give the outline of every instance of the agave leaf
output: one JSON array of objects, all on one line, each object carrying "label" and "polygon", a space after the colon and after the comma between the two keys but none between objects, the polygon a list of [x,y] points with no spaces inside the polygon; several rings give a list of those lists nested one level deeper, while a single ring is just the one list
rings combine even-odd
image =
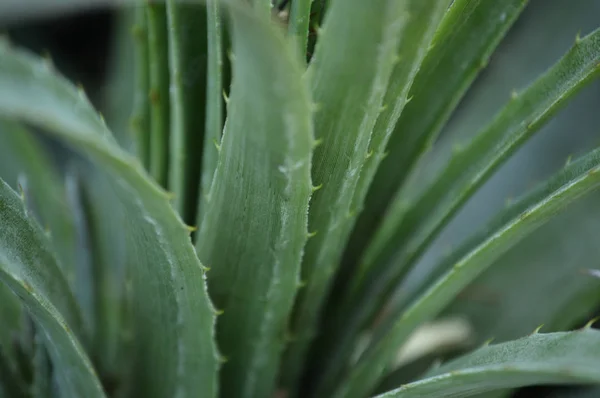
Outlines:
[{"label": "agave leaf", "polygon": [[569,165],[554,177],[501,214],[491,223],[489,228],[478,235],[449,257],[442,268],[446,272],[432,284],[401,314],[392,316],[374,332],[373,343],[360,357],[357,364],[349,372],[346,383],[339,389],[337,397],[360,397],[368,393],[385,370],[400,345],[419,324],[434,317],[468,284],[506,251],[577,199],[600,185],[600,150],[596,150],[576,162]]},{"label": "agave leaf", "polygon": [[[317,109],[314,117],[316,137],[322,142],[315,150],[312,174],[314,181],[322,187],[312,197],[309,218],[309,228],[318,234],[308,241],[303,261],[302,276],[305,286],[300,292],[292,324],[294,339],[288,352],[283,377],[284,382],[292,391],[305,358],[307,348],[315,333],[320,308],[327,293],[347,236],[351,227],[351,202],[366,156],[371,133],[380,110],[387,83],[391,74],[401,31],[405,24],[405,12],[408,1],[370,0],[334,1],[330,6],[324,28],[321,32],[315,55],[307,73],[307,77]],[[373,27],[365,31],[364,26]]]},{"label": "agave leaf", "polygon": [[186,223],[194,224],[199,185],[202,148],[205,123],[205,113],[207,74],[207,8],[201,4],[187,4],[174,0],[167,0],[167,5],[169,64],[170,74],[170,122],[169,189],[174,195],[173,204]]},{"label": "agave leaf", "polygon": [[126,244],[130,253],[134,310],[132,316],[135,334],[134,370],[137,392],[141,395],[151,397],[171,397],[180,394],[194,394],[201,390],[207,398],[215,395],[217,360],[213,337],[214,314],[205,289],[203,271],[190,242],[189,233],[169,204],[169,198],[143,171],[140,164],[117,146],[115,140],[82,93],[57,74],[43,61],[24,52],[11,49],[7,42],[0,44],[0,114],[34,123],[88,158],[101,169],[110,174],[112,187],[118,195],[126,217],[123,221],[129,231]]},{"label": "agave leaf", "polygon": [[218,159],[218,145],[220,145],[223,128],[223,118],[224,106],[223,94],[224,90],[223,75],[223,36],[222,17],[218,0],[206,0],[207,12],[207,75],[206,98],[206,116],[205,120],[200,189],[200,194],[198,198],[197,222],[199,226],[203,218],[204,210],[206,206],[205,197],[210,190]]},{"label": "agave leaf", "polygon": [[[69,209],[64,190],[56,169],[44,152],[42,146],[29,131],[17,123],[5,120],[0,120],[0,142],[2,142],[2,155],[0,159],[0,177],[9,183],[14,190],[22,190],[27,196],[27,201],[31,211],[35,213],[39,221],[48,228],[53,246],[58,255],[62,269],[69,280],[73,282],[76,266],[75,249],[75,230],[72,216]],[[2,326],[0,330],[0,344],[6,348],[6,356],[10,357],[12,334],[20,328],[21,306],[18,299],[4,286],[0,286],[0,317]]]},{"label": "agave leaf", "polygon": [[[414,198],[407,198],[401,194],[392,204],[387,217],[366,252],[362,265],[364,272],[369,272],[359,292],[354,299],[367,298],[363,304],[365,314],[372,318],[393,289],[439,232],[456,212],[493,172],[496,168],[530,137],[561,107],[584,86],[598,76],[600,69],[600,30],[583,39],[579,39],[570,51],[549,70],[520,94],[516,94],[487,127],[472,140],[464,150],[457,150],[452,159],[422,194]],[[374,297],[368,293],[373,291],[384,292]],[[399,241],[405,243],[398,249]]]},{"label": "agave leaf", "polygon": [[80,161],[73,165],[71,175],[75,179],[73,211],[80,219],[80,236],[83,241],[82,253],[79,268],[87,264],[88,273],[82,275],[83,279],[79,284],[79,288],[89,295],[90,312],[93,316],[92,352],[99,371],[105,379],[113,377],[125,368],[128,356],[124,352],[122,345],[124,335],[129,331],[122,319],[123,311],[130,303],[124,298],[126,259],[126,238],[127,233],[123,206],[119,206],[119,198],[112,188],[109,179],[86,162]]},{"label": "agave leaf", "polygon": [[233,80],[226,124],[213,183],[206,202],[206,208],[197,243],[199,257],[211,270],[208,275],[209,289],[217,307],[224,311],[218,322],[219,347],[228,359],[221,372],[221,392],[226,397],[267,397],[272,394],[289,316],[298,284],[302,251],[307,238],[308,201],[312,191],[310,173],[313,139],[309,95],[302,77],[302,68],[283,35],[268,24],[259,24],[241,14],[233,14]]},{"label": "agave leaf", "polygon": [[153,178],[163,187],[168,186],[169,146],[170,113],[169,102],[169,51],[168,47],[166,6],[162,4],[149,2],[145,7],[146,15],[146,28],[148,36],[149,97],[150,115],[150,172]]},{"label": "agave leaf", "polygon": [[412,172],[421,156],[432,144],[440,131],[477,75],[486,65],[492,53],[525,6],[527,0],[500,0],[496,1],[476,0],[455,0],[445,15],[434,37],[432,46],[424,60],[409,93],[410,101],[399,119],[387,145],[387,155],[378,168],[368,193],[364,210],[356,225],[355,232],[348,246],[347,258],[354,261],[361,255],[376,228],[383,218],[388,206],[408,175]]},{"label": "agave leaf", "polygon": [[6,348],[0,344],[0,397],[13,397],[18,398],[27,397],[25,384],[21,377],[17,373],[12,360],[9,357],[6,352]]},{"label": "agave leaf", "polygon": [[[133,146],[133,138],[130,120],[138,92],[136,86],[138,76],[133,74],[148,67],[140,68],[134,67],[134,57],[138,56],[134,51],[143,48],[135,46],[136,35],[132,33],[132,26],[135,22],[136,10],[132,7],[122,7],[115,15],[115,26],[111,33],[110,41],[111,49],[106,82],[102,94],[102,108],[108,124],[121,146],[131,151],[136,150]],[[148,88],[143,91],[146,106],[148,98]],[[147,73],[140,76],[147,79]],[[133,29],[139,30],[138,26]],[[149,133],[144,130],[145,135]]]},{"label": "agave leaf", "polygon": [[311,17],[311,6],[314,0],[297,0],[291,2],[289,19],[288,24],[288,32],[295,42],[301,57],[305,58],[308,45],[309,26]]},{"label": "agave leaf", "polygon": [[104,393],[89,359],[75,334],[81,327],[81,317],[78,307],[62,274],[41,228],[31,219],[21,199],[5,182],[0,181],[0,220],[3,227],[0,230],[0,280],[14,292],[30,312],[36,322],[44,332],[52,358],[57,367],[58,376],[62,392],[68,396],[104,397]]},{"label": "agave leaf", "polygon": [[134,12],[134,25],[132,29],[132,34],[134,38],[134,53],[135,75],[134,98],[131,120],[131,127],[135,142],[136,150],[137,155],[144,167],[149,171],[150,165],[150,106],[149,102],[150,84],[148,55],[148,39],[146,11],[144,6],[136,6]]},{"label": "agave leaf", "polygon": [[65,190],[57,169],[45,152],[43,148],[30,131],[13,121],[2,119],[0,123],[0,142],[2,142],[2,156],[0,160],[0,176],[16,190],[24,190],[29,207],[37,217],[39,221],[50,232],[50,238],[60,260],[59,264],[70,282],[73,282],[76,266],[75,233],[75,225],[69,208]]},{"label": "agave leaf", "polygon": [[[600,234],[600,224],[596,218],[589,215],[598,212],[600,194],[595,192],[579,202],[503,255],[493,265],[461,292],[443,313],[467,316],[477,333],[478,342],[493,338],[497,343],[520,337],[542,323],[545,331],[555,331],[569,329],[590,316],[600,303],[600,281],[586,274],[583,269],[600,255],[596,237]],[[547,294],[558,290],[561,294]]]},{"label": "agave leaf", "polygon": [[35,331],[32,364],[33,362],[33,378],[31,388],[32,396],[35,398],[50,398],[52,389],[52,369],[49,355],[43,338],[42,332],[38,327]]},{"label": "agave leaf", "polygon": [[[449,1],[437,1],[434,5],[420,0],[410,0],[408,4],[408,18],[398,48],[399,61],[395,65],[384,97],[383,108],[374,127],[369,145],[368,157],[362,167],[359,180],[352,201],[351,209],[353,213],[360,213],[370,184],[379,164],[383,158],[387,142],[406,103],[409,90],[415,76],[420,66],[437,26],[448,6]],[[329,342],[324,343],[324,347],[334,347],[338,351],[331,355],[322,355],[330,361],[327,373],[323,375],[323,380],[331,383],[342,366],[342,360],[340,356],[346,351],[358,332],[359,325],[349,325],[344,319],[334,318],[340,312],[344,312],[339,307],[346,309],[342,306],[349,303],[344,301],[340,304],[333,300],[331,307],[335,315],[331,317],[341,323],[324,328],[329,332]],[[344,275],[337,280],[347,280]],[[353,305],[351,311],[357,309]]]},{"label": "agave leaf", "polygon": [[595,384],[600,383],[600,332],[587,328],[581,331],[545,334],[535,334],[515,341],[483,347],[476,351],[452,361],[436,369],[419,381],[405,385],[397,389],[378,396],[379,398],[442,397],[465,397],[488,391],[504,388],[511,388],[539,384]]}]

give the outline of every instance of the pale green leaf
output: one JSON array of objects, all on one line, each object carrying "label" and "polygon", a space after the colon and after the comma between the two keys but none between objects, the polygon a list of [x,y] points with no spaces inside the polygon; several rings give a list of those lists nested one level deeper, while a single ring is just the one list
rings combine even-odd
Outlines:
[{"label": "pale green leaf", "polygon": [[[406,104],[409,90],[429,46],[434,33],[448,6],[449,1],[436,1],[435,5],[421,0],[410,0],[407,6],[408,18],[399,43],[397,59],[384,97],[383,108],[374,127],[369,145],[368,157],[362,167],[359,180],[352,200],[351,211],[357,214],[361,212],[364,200],[376,170],[384,156],[388,140]],[[359,330],[360,324],[350,324],[344,319],[339,318],[340,312],[343,316],[346,311],[354,312],[358,308],[352,303],[343,299],[340,303],[333,301],[330,305],[334,314],[324,318],[334,320],[331,324],[327,324],[325,328],[329,335],[329,341],[323,343],[326,351],[328,346],[335,349],[324,356],[329,359],[327,370],[322,379],[331,386],[340,370],[343,363],[343,355],[350,351],[350,346]],[[344,273],[337,278],[343,282],[349,280]],[[328,391],[330,387],[321,386],[321,390]],[[348,309],[345,304],[352,304]]]},{"label": "pale green leaf", "polygon": [[62,393],[69,396],[104,397],[102,388],[90,361],[75,334],[81,327],[81,316],[75,300],[70,291],[67,281],[63,277],[43,231],[30,217],[21,198],[4,182],[0,181],[0,264],[0,280],[18,296],[29,311],[39,327],[43,330],[52,359],[56,366]]},{"label": "pale green leaf", "polygon": [[345,383],[338,392],[337,397],[361,397],[370,391],[389,365],[397,350],[415,328],[423,322],[433,318],[467,285],[501,255],[575,200],[600,185],[600,150],[596,150],[585,157],[568,166],[545,184],[502,213],[491,223],[489,228],[476,236],[450,257],[442,268],[446,272],[439,278],[401,314],[394,314],[374,332],[373,343],[360,357],[357,364],[350,369]]},{"label": "pale green leaf", "polygon": [[600,384],[600,332],[588,328],[579,331],[547,334],[535,334],[515,341],[483,347],[476,351],[445,364],[426,375],[420,380],[403,386],[397,389],[378,396],[380,398],[400,398],[423,397],[439,398],[465,397],[488,391],[505,388],[512,388],[540,384]]},{"label": "pale green leaf", "polygon": [[[360,171],[366,159],[371,133],[376,121],[393,67],[401,30],[405,25],[407,1],[385,0],[353,0],[349,1],[335,1],[330,4],[326,20],[321,31],[315,54],[307,72],[308,83],[311,89],[316,111],[314,118],[316,137],[322,142],[315,150],[312,172],[313,180],[321,188],[315,193],[311,201],[309,217],[309,229],[317,234],[308,241],[303,261],[302,278],[306,285],[301,289],[295,310],[292,325],[293,340],[287,353],[283,378],[286,385],[293,388],[305,359],[307,347],[314,337],[318,316],[352,225],[351,202],[360,175]],[[365,30],[364,26],[372,27]]]},{"label": "pale green leaf", "polygon": [[[466,201],[514,151],[543,126],[547,120],[583,87],[599,75],[600,67],[600,30],[583,39],[579,39],[570,51],[550,69],[527,88],[515,95],[488,125],[463,149],[457,149],[453,157],[422,194],[410,199],[400,195],[391,206],[387,217],[366,252],[362,265],[365,274],[361,292],[356,294],[355,301],[360,297],[370,297],[364,305],[371,319],[398,283],[441,230]],[[371,291],[384,292],[376,297],[369,295]]]},{"label": "pale green leaf", "polygon": [[223,36],[222,15],[218,0],[206,0],[207,12],[207,31],[206,35],[207,45],[207,74],[206,97],[206,116],[204,128],[204,136],[200,188],[200,194],[198,198],[197,225],[201,224],[206,205],[205,200],[211,186],[218,159],[218,150],[216,146],[220,145],[223,128],[223,113],[224,105],[223,94],[224,90],[223,75]]},{"label": "pale green leaf", "polygon": [[353,262],[362,254],[378,225],[384,218],[387,209],[395,194],[402,186],[406,178],[416,167],[417,161],[432,144],[440,131],[477,75],[485,66],[498,44],[520,14],[527,2],[523,0],[456,0],[449,9],[434,37],[431,48],[424,60],[409,94],[410,100],[396,125],[387,146],[387,155],[378,169],[366,199],[365,208],[359,219],[353,236],[348,246],[348,256]]},{"label": "pale green leaf", "polygon": [[0,114],[25,120],[37,125],[90,159],[93,163],[111,175],[111,183],[124,209],[128,251],[130,255],[134,309],[132,319],[135,329],[134,374],[136,382],[136,393],[149,397],[171,397],[180,394],[194,395],[201,390],[206,397],[215,396],[217,360],[213,337],[214,316],[204,285],[204,274],[190,242],[189,233],[169,204],[169,198],[143,171],[139,163],[118,147],[113,137],[84,96],[63,78],[59,76],[44,62],[26,53],[11,49],[5,41],[0,46]]},{"label": "pale green leaf", "polygon": [[233,79],[226,123],[214,179],[206,201],[205,217],[198,235],[197,246],[200,259],[211,269],[208,274],[209,289],[217,307],[224,312],[218,320],[218,344],[227,361],[221,371],[221,395],[229,397],[268,397],[272,395],[280,357],[285,341],[285,332],[298,284],[302,251],[307,238],[308,201],[312,191],[310,172],[313,140],[309,95],[302,77],[303,70],[292,49],[281,33],[267,23],[260,23],[240,13],[234,13],[232,18],[233,58]]}]

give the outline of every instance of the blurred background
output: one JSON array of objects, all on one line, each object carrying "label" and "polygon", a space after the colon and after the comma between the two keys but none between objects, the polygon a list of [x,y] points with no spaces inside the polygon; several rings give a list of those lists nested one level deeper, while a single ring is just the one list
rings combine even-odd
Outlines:
[{"label": "blurred background", "polygon": [[[544,323],[544,331],[565,330],[583,324],[598,312],[592,303],[600,303],[600,280],[585,274],[584,269],[600,269],[600,192],[581,201],[507,253],[448,306],[444,317],[460,317],[468,322],[473,332],[469,343],[475,345],[491,338],[500,341],[522,337]],[[473,85],[431,152],[423,159],[420,172],[411,179],[412,189],[418,190],[448,159],[453,147],[465,142],[485,125],[509,98],[513,90],[519,91],[557,60],[570,48],[579,33],[582,37],[600,25],[600,0],[532,0],[500,46],[487,67]],[[132,101],[133,70],[130,17],[127,12],[103,9],[27,20],[0,21],[11,40],[41,54],[49,54],[60,71],[73,80],[81,83],[93,102],[102,112],[124,146],[130,147],[127,122]],[[600,80],[586,88],[548,124],[511,158],[469,202],[436,241],[431,250],[422,258],[419,266],[398,292],[397,299],[401,300],[447,254],[466,238],[484,226],[489,219],[509,203],[564,166],[568,160],[600,145]],[[517,396],[556,396],[544,389],[523,389]]]}]

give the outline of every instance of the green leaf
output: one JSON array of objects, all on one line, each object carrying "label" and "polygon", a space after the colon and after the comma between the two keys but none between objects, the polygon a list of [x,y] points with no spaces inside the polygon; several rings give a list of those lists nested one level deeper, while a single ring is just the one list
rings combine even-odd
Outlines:
[{"label": "green leaf", "polygon": [[[141,99],[135,98],[139,94],[143,95],[146,107],[148,103],[148,90],[147,85],[142,92],[138,92],[137,84],[148,77],[147,72],[139,74],[140,80],[135,74],[147,69],[147,62],[145,67],[137,67],[136,63],[137,51],[142,49],[145,44],[140,42],[139,48],[136,42],[138,38],[136,34],[132,32],[132,26],[136,21],[136,11],[140,7],[123,7],[114,14],[114,26],[111,33],[109,42],[111,47],[107,69],[107,75],[101,91],[102,103],[101,107],[108,124],[121,146],[131,151],[135,151],[131,119],[134,105],[142,105]],[[133,27],[134,32],[138,32],[141,28]],[[149,131],[145,130],[142,134],[147,135]]]},{"label": "green leaf", "polygon": [[356,225],[355,232],[350,241],[346,257],[354,261],[362,254],[377,227],[386,216],[386,209],[409,175],[415,168],[418,160],[433,143],[440,131],[479,72],[486,66],[491,55],[498,44],[520,14],[527,2],[526,0],[455,0],[445,15],[433,39],[431,47],[416,77],[409,94],[410,101],[399,119],[387,145],[387,156],[381,163],[371,185],[364,209]]},{"label": "green leaf", "polygon": [[311,9],[311,6],[314,0],[297,0],[291,2],[290,9],[290,14],[288,24],[288,32],[295,42],[299,52],[300,57],[305,58],[308,45],[308,39]]},{"label": "green leaf", "polygon": [[198,199],[197,220],[197,226],[201,224],[206,206],[206,196],[209,192],[218,160],[218,145],[220,145],[223,126],[224,103],[223,96],[224,91],[223,74],[223,36],[222,17],[218,0],[206,0],[207,12],[207,75],[206,98],[206,116],[204,129],[205,133],[203,146],[200,191]]},{"label": "green leaf", "polygon": [[[17,373],[14,367],[13,361],[9,357],[6,352],[6,347],[0,345],[0,397],[11,397],[20,398],[27,397],[25,383]],[[3,283],[2,288],[6,287]],[[12,292],[10,292],[11,296]]]},{"label": "green leaf", "polygon": [[132,29],[132,34],[134,38],[134,56],[135,72],[134,101],[131,119],[131,127],[135,142],[136,150],[137,155],[144,167],[148,170],[150,169],[150,105],[149,98],[150,88],[148,42],[146,11],[145,6],[136,6],[134,12],[134,25]]},{"label": "green leaf", "polygon": [[218,341],[220,349],[228,359],[221,370],[221,395],[229,397],[268,397],[272,395],[281,352],[284,346],[287,324],[298,285],[302,251],[307,238],[308,201],[312,192],[310,173],[313,140],[309,95],[302,77],[302,68],[286,39],[267,22],[259,24],[252,18],[240,13],[233,13],[233,80],[226,124],[213,183],[206,202],[206,208],[197,243],[199,257],[211,270],[208,274],[209,289],[217,307],[224,311],[218,321]]},{"label": "green leaf", "polygon": [[[520,94],[516,94],[488,125],[463,149],[457,149],[449,162],[422,194],[410,199],[401,194],[390,207],[388,215],[363,257],[362,270],[365,274],[361,292],[355,293],[355,303],[359,298],[370,297],[363,304],[371,319],[394,288],[441,230],[466,201],[514,151],[543,126],[547,120],[583,87],[599,75],[600,68],[600,30],[583,39],[579,39],[570,51],[550,69]],[[380,292],[375,298],[368,293],[374,291]]]},{"label": "green leaf", "polygon": [[[408,16],[398,47],[398,55],[399,59],[393,69],[384,98],[383,108],[374,127],[369,145],[368,157],[362,167],[357,185],[352,199],[351,212],[358,214],[362,211],[362,206],[371,182],[380,163],[384,156],[386,146],[394,127],[404,108],[411,85],[424,57],[434,33],[448,6],[449,1],[436,1],[435,5],[421,0],[409,0],[407,10]],[[330,363],[327,370],[322,379],[327,383],[333,383],[342,366],[343,360],[339,357],[349,351],[349,347],[359,330],[360,324],[353,326],[348,324],[345,319],[337,319],[339,323],[325,328],[329,333],[329,341],[324,343],[324,347],[330,347],[335,349],[334,353],[326,356]],[[347,302],[338,303],[334,301],[331,305],[334,313],[332,319],[341,312],[349,309],[343,307]],[[355,311],[357,307],[353,305],[349,311]],[[338,278],[343,281],[349,278],[342,276]],[[326,391],[330,388],[322,387]],[[326,315],[325,319],[331,318]]]},{"label": "green leaf", "polygon": [[528,337],[506,343],[482,347],[474,352],[452,361],[431,372],[419,381],[405,385],[397,389],[378,396],[379,398],[442,397],[464,397],[503,388],[511,388],[539,384],[600,384],[600,331],[586,329],[574,332],[545,334],[534,334]]},{"label": "green leaf", "polygon": [[[593,262],[600,254],[597,238],[600,233],[600,225],[597,218],[589,215],[599,212],[600,192],[595,192],[577,203],[536,232],[519,243],[496,261],[492,266],[476,279],[443,311],[447,314],[455,314],[467,317],[477,333],[479,342],[492,338],[497,342],[518,338],[543,323],[547,332],[570,329],[591,316],[600,303],[600,281],[582,272],[585,267]],[[547,294],[558,289],[561,294]]]},{"label": "green leaf", "polygon": [[199,186],[201,159],[205,121],[205,110],[207,78],[207,10],[203,4],[183,4],[176,0],[167,0],[168,37],[170,80],[170,122],[169,189],[174,195],[173,204],[186,223],[193,224],[196,220],[197,199]]},{"label": "green leaf", "polygon": [[571,203],[600,185],[600,150],[596,150],[567,167],[546,183],[498,216],[483,233],[477,235],[449,258],[441,268],[447,271],[439,278],[401,314],[394,314],[375,331],[372,339],[373,343],[360,357],[356,365],[350,370],[345,383],[335,397],[360,397],[366,395],[385,371],[395,352],[417,326],[437,315],[458,293],[501,255]]},{"label": "green leaf", "polygon": [[0,120],[0,139],[3,151],[0,161],[0,176],[15,190],[23,189],[27,197],[27,203],[40,222],[50,233],[50,239],[59,258],[59,263],[69,282],[73,284],[76,267],[76,251],[75,246],[76,234],[74,222],[66,196],[65,188],[57,169],[49,158],[42,145],[30,131],[14,121]]},{"label": "green leaf", "polygon": [[[35,224],[25,209],[23,201],[7,184],[0,181],[0,256],[0,280],[10,288],[22,301],[38,325],[43,329],[51,356],[57,368],[62,393],[71,396],[105,397],[92,365],[75,334],[80,329],[81,317],[77,305],[49,247],[49,243],[40,227]],[[3,53],[2,64],[5,58]]]},{"label": "green leaf", "polygon": [[111,175],[112,187],[119,198],[125,215],[123,222],[129,231],[126,242],[130,256],[133,297],[132,321],[135,327],[134,373],[137,393],[149,397],[171,397],[180,394],[194,395],[201,390],[206,397],[215,396],[217,360],[213,336],[214,315],[204,285],[204,274],[191,244],[188,231],[171,207],[168,196],[146,175],[137,161],[118,147],[114,139],[85,97],[41,60],[26,53],[12,49],[3,41],[0,46],[0,114],[25,120],[45,129],[49,133],[88,158],[97,166]]},{"label": "green leaf", "polygon": [[[379,112],[396,55],[400,33],[405,24],[405,12],[408,1],[376,0],[371,1],[354,0],[332,2],[329,8],[326,21],[320,35],[315,55],[307,73],[308,82],[317,108],[314,118],[316,136],[322,142],[315,150],[312,173],[313,179],[321,187],[312,198],[309,216],[309,229],[317,234],[308,241],[303,261],[302,278],[306,285],[300,292],[292,324],[294,339],[288,352],[283,377],[284,383],[293,390],[305,357],[308,345],[314,336],[320,308],[327,293],[346,239],[352,225],[351,204],[362,167],[366,160],[369,140]],[[373,27],[365,31],[364,26]]]},{"label": "green leaf", "polygon": [[149,93],[150,111],[150,174],[163,187],[168,187],[169,145],[170,113],[169,102],[170,95],[169,88],[169,51],[168,47],[166,7],[162,4],[156,3],[148,3],[145,7],[147,23],[146,28],[148,36]]}]

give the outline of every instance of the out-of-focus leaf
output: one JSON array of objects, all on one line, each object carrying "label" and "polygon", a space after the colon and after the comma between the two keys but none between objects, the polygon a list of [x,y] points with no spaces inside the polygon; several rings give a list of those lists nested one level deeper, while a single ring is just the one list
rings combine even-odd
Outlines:
[{"label": "out-of-focus leaf", "polygon": [[205,216],[198,235],[197,246],[200,260],[211,268],[208,277],[209,290],[216,306],[223,311],[218,323],[218,345],[228,359],[221,371],[221,395],[229,397],[268,397],[272,395],[281,353],[284,347],[287,324],[298,285],[302,253],[307,237],[308,203],[312,190],[310,172],[313,141],[310,102],[300,63],[282,34],[267,24],[258,24],[252,19],[234,12],[232,25],[233,51],[233,80],[226,124],[213,183],[206,202]]},{"label": "out-of-focus leaf", "polygon": [[187,224],[195,223],[202,159],[205,123],[207,76],[207,7],[203,4],[186,4],[176,0],[167,0],[167,13],[170,83],[170,102],[169,189],[174,194],[173,205]]},{"label": "out-of-focus leaf", "polygon": [[596,150],[568,166],[554,177],[501,214],[490,224],[489,228],[474,237],[447,259],[441,268],[446,273],[431,283],[407,310],[399,314],[394,313],[374,332],[373,343],[359,358],[357,364],[350,369],[346,381],[338,392],[338,397],[361,397],[368,393],[388,366],[395,352],[418,325],[436,316],[460,291],[493,263],[497,258],[574,201],[600,185],[600,150]]},{"label": "out-of-focus leaf", "polygon": [[146,29],[148,37],[148,65],[150,128],[150,174],[163,188],[168,186],[170,119],[170,104],[169,47],[167,31],[167,24],[166,5],[155,2],[150,2],[145,5],[146,17]]},{"label": "out-of-focus leaf", "polygon": [[132,322],[135,328],[134,373],[136,393],[149,397],[169,397],[185,394],[192,395],[201,390],[206,397],[215,396],[217,357],[213,337],[214,314],[204,285],[204,274],[190,241],[189,232],[170,206],[168,195],[149,179],[138,162],[118,147],[110,132],[82,93],[53,71],[47,64],[30,54],[12,49],[5,41],[0,46],[0,114],[25,120],[38,126],[91,160],[94,164],[111,175],[110,181],[123,207],[128,231],[126,242],[131,259],[133,301]]},{"label": "out-of-focus leaf", "polygon": [[134,14],[134,24],[132,29],[132,33],[134,40],[134,46],[135,84],[133,90],[133,106],[131,119],[130,123],[135,144],[136,154],[147,171],[150,169],[150,107],[149,98],[150,88],[148,42],[146,11],[144,6],[140,5],[135,7]]},{"label": "out-of-focus leaf", "polygon": [[451,314],[461,314],[469,319],[476,331],[478,340],[483,341],[491,338],[499,342],[516,338],[532,330],[540,324],[544,324],[544,330],[551,331],[565,330],[589,316],[600,302],[600,281],[586,274],[583,270],[591,265],[589,261],[600,255],[596,237],[600,235],[600,221],[589,214],[596,214],[600,194],[594,193],[518,244],[495,262],[492,266],[464,290],[444,312]]},{"label": "out-of-focus leaf", "polygon": [[[600,31],[596,31],[585,38],[578,40],[570,51],[550,69],[521,93],[515,95],[490,124],[470,142],[464,150],[458,150],[447,165],[422,194],[412,198],[399,195],[391,205],[388,216],[377,233],[365,254],[362,265],[364,271],[362,290],[357,290],[355,301],[361,299],[365,312],[372,319],[376,313],[417,259],[456,212],[493,172],[507,158],[530,137],[570,98],[600,74]],[[372,292],[380,292],[374,298]]]},{"label": "out-of-focus leaf", "polygon": [[56,366],[62,393],[69,396],[104,397],[103,391],[90,361],[76,336],[77,331],[81,329],[81,314],[52,252],[41,228],[31,218],[20,198],[6,183],[0,181],[0,256],[0,280],[14,292],[22,301],[44,333],[51,356]]},{"label": "out-of-focus leaf", "polygon": [[444,397],[465,397],[492,390],[539,384],[600,384],[600,332],[587,328],[576,332],[545,334],[536,334],[517,340],[501,344],[487,346],[448,363],[425,375],[423,379],[378,396],[379,398]]}]

